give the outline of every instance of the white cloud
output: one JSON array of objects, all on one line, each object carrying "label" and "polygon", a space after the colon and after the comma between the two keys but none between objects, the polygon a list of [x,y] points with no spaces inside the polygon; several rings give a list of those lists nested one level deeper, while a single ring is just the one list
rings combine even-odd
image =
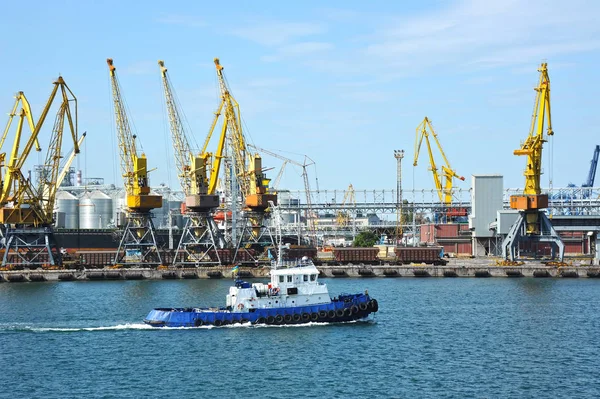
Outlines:
[{"label": "white cloud", "polygon": [[285,22],[277,21],[261,21],[261,22],[232,30],[230,33],[247,40],[252,41],[265,46],[274,46],[281,45],[293,39],[320,34],[326,31],[325,27],[321,24],[311,23]]},{"label": "white cloud", "polygon": [[564,2],[553,2],[534,0],[525,2],[514,0],[499,2],[486,2],[471,0],[460,2],[453,6],[426,15],[409,17],[399,17],[393,23],[375,32],[371,37],[372,43],[365,48],[365,56],[378,57],[384,64],[421,67],[444,65],[449,63],[485,67],[494,67],[536,62],[542,59],[560,55],[590,51],[600,48],[600,42],[597,38],[600,30],[596,21],[596,12],[578,1]]},{"label": "white cloud", "polygon": [[324,42],[301,42],[281,46],[277,48],[277,53],[270,55],[262,56],[261,60],[265,62],[274,62],[279,61],[285,58],[306,56],[318,53],[324,53],[334,48],[333,44]]}]

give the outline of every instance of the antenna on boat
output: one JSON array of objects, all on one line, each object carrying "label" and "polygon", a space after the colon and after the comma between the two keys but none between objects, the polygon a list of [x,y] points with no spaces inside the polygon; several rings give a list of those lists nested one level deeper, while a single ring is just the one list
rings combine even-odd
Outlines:
[{"label": "antenna on boat", "polygon": [[279,206],[276,206],[273,201],[268,201],[270,207],[275,217],[276,236],[277,248],[277,259],[272,268],[276,268],[278,263],[282,262],[283,251],[282,240],[282,230],[281,215]]}]

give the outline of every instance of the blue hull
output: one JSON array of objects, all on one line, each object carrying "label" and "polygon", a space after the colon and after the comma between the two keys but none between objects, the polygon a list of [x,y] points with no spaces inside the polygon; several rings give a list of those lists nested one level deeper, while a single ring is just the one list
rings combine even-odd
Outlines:
[{"label": "blue hull", "polygon": [[143,321],[147,324],[158,327],[196,327],[206,325],[221,326],[238,323],[245,323],[274,325],[299,324],[313,322],[342,322],[358,320],[366,317],[370,314],[378,311],[378,302],[365,294],[356,294],[354,295],[341,295],[333,299],[331,303],[318,305],[280,308],[258,309],[252,312],[234,312],[225,308],[214,309],[190,308],[158,308],[151,311]]}]

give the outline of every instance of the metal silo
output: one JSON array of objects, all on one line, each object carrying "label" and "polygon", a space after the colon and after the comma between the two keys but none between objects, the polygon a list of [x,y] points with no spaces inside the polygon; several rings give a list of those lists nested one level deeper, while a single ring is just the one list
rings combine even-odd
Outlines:
[{"label": "metal silo", "polygon": [[115,227],[120,227],[124,225],[127,211],[126,202],[126,194],[124,190],[120,190],[112,197],[113,209],[113,218]]},{"label": "metal silo", "polygon": [[111,223],[113,216],[112,200],[109,196],[102,192],[97,190],[90,193],[86,193],[80,198],[79,205],[79,220],[81,229],[99,229],[106,228]]},{"label": "metal silo", "polygon": [[167,197],[168,199],[168,193],[165,197],[165,193],[155,192],[151,192],[151,194],[156,195],[162,195],[162,207],[153,209],[152,213],[154,217],[154,223],[157,228],[165,228],[168,223],[167,219],[169,210],[168,202]]},{"label": "metal silo", "polygon": [[64,213],[64,226],[57,225],[58,228],[63,227],[69,229],[75,229],[79,228],[79,199],[72,194],[66,191],[59,191],[56,195],[55,212],[60,213]]},{"label": "metal silo", "polygon": [[168,202],[168,207],[169,211],[172,215],[172,219],[173,227],[182,228],[183,228],[183,219],[181,213],[181,207],[183,202],[182,201],[171,198],[170,198]]},{"label": "metal silo", "polygon": [[299,210],[294,210],[294,208],[299,208],[300,202],[299,198],[294,198],[288,190],[278,190],[278,204],[284,207],[288,207],[293,209],[289,210],[290,211],[284,210],[281,215],[282,220],[283,224],[294,223],[298,216],[296,216],[299,212]]}]

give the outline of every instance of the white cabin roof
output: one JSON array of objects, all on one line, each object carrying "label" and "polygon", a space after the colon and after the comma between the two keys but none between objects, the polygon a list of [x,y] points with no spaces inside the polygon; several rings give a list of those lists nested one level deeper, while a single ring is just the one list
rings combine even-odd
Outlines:
[{"label": "white cabin roof", "polygon": [[296,275],[315,274],[319,274],[318,269],[313,265],[305,266],[289,268],[271,269],[271,275]]}]

